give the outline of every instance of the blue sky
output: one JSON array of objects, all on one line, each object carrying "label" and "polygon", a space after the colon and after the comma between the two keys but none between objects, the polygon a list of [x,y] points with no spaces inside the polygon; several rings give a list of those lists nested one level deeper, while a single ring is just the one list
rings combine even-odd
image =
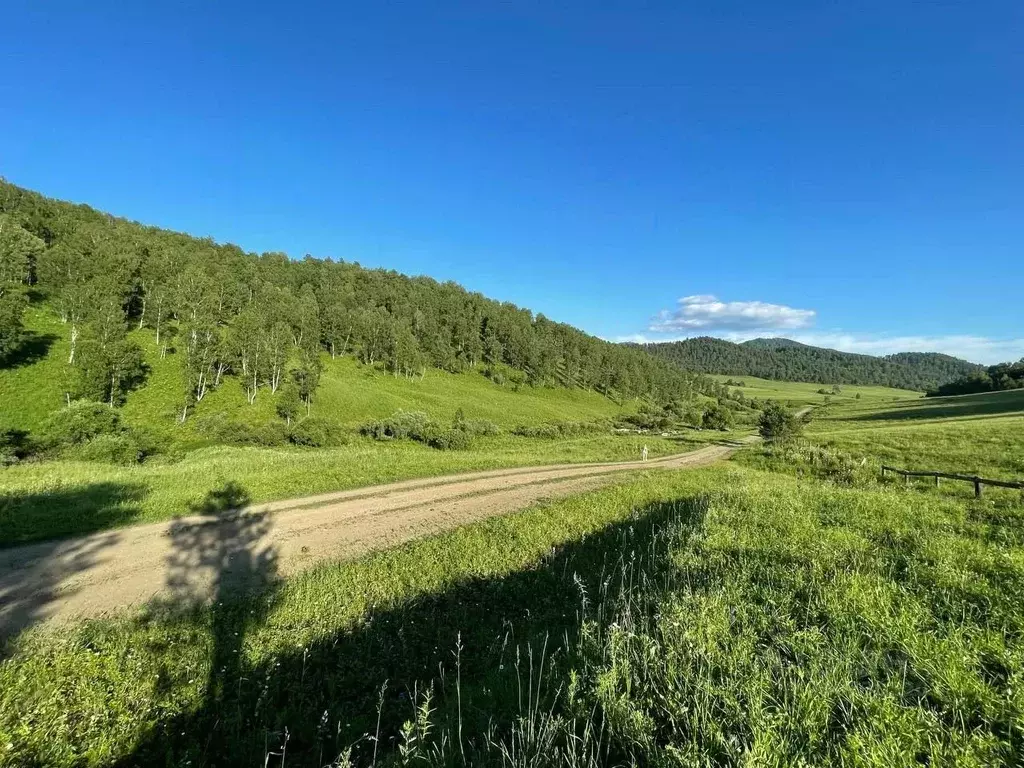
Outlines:
[{"label": "blue sky", "polygon": [[869,353],[932,348],[988,362],[1024,356],[1024,3],[1007,2],[885,2],[445,3],[77,2],[8,0],[0,27],[0,173],[12,182],[139,220],[239,244],[248,250],[329,256],[452,280],[611,339],[778,335]]}]

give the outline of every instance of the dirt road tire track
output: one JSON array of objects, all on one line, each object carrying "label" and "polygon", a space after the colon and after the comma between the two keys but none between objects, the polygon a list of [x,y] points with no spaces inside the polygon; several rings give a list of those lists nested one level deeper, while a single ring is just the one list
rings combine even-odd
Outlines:
[{"label": "dirt road tire track", "polygon": [[712,445],[687,453],[648,461],[563,465],[496,470],[417,480],[255,505],[222,517],[192,517],[104,532],[76,539],[36,544],[0,551],[0,638],[35,623],[98,616],[163,598],[178,601],[205,601],[218,589],[247,587],[269,572],[285,578],[322,561],[344,559],[523,508],[544,500],[569,496],[618,482],[630,472],[702,466],[726,457],[738,444]]}]

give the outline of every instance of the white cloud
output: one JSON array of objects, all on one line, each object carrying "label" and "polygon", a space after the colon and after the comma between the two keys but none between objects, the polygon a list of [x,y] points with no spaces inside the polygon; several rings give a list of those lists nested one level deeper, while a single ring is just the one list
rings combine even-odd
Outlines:
[{"label": "white cloud", "polygon": [[615,342],[651,343],[680,340],[701,336],[713,336],[737,343],[760,337],[784,337],[804,344],[847,352],[879,356],[902,352],[937,352],[988,365],[1024,358],[1024,338],[995,338],[966,334],[927,335],[855,333],[840,330],[824,331],[812,330],[816,316],[816,311],[759,301],[742,301],[724,302],[709,293],[682,297],[674,311],[664,310],[651,320],[646,332],[616,337]]},{"label": "white cloud", "polygon": [[705,330],[726,331],[753,330],[791,330],[811,327],[816,314],[814,310],[798,309],[782,305],[756,301],[723,302],[713,295],[693,295],[679,299],[678,306],[674,311],[663,310],[651,322],[647,330],[662,333]]},{"label": "white cloud", "polygon": [[902,352],[940,352],[971,361],[988,365],[1024,358],[1024,338],[999,339],[981,336],[958,334],[930,336],[924,335],[884,335],[858,334],[839,331],[784,333],[778,331],[756,330],[745,332],[738,331],[709,334],[681,334],[655,337],[643,334],[633,334],[614,339],[620,342],[648,343],[681,340],[698,335],[713,335],[736,343],[759,337],[784,337],[805,344],[848,352],[878,356]]}]

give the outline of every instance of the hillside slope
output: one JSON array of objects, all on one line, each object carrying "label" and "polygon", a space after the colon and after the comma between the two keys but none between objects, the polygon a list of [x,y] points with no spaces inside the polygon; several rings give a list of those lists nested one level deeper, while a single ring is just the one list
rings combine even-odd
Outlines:
[{"label": "hillside slope", "polygon": [[641,348],[688,371],[710,374],[750,376],[783,381],[819,382],[825,384],[853,384],[892,387],[920,391],[927,390],[983,370],[982,366],[939,353],[902,353],[881,357],[849,353],[801,344],[787,339],[755,339],[739,344],[711,337],[702,337],[680,341],[645,344]]},{"label": "hillside slope", "polygon": [[[21,378],[34,378],[18,369],[46,368],[39,387],[23,389],[16,410],[38,414],[76,398],[132,407],[137,400],[158,400],[160,425],[191,419],[223,389],[239,391],[257,410],[284,396],[309,404],[332,399],[327,384],[341,360],[358,361],[367,371],[390,374],[395,381],[418,382],[441,378],[438,373],[487,375],[497,402],[505,402],[500,393],[559,390],[581,393],[578,401],[693,398],[700,393],[718,395],[721,388],[642,352],[604,341],[511,304],[494,301],[456,285],[328,259],[293,260],[281,253],[248,254],[239,247],[146,226],[41,195],[0,181],[0,299],[0,367]],[[494,411],[504,417],[531,409],[505,404]],[[29,324],[50,324],[26,335],[23,321],[28,307]],[[439,395],[453,411],[459,407],[458,396]],[[352,392],[334,401],[349,402]],[[14,414],[14,422],[33,420]]]}]

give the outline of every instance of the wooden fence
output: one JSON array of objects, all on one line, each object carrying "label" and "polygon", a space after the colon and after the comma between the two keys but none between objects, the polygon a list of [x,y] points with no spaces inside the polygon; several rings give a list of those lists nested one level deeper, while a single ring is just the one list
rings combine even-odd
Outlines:
[{"label": "wooden fence", "polygon": [[987,485],[998,487],[1024,490],[1024,482],[1013,482],[980,478],[976,476],[930,471],[913,471],[900,469],[883,465],[880,469],[883,479],[888,471],[904,476],[909,484],[911,477],[933,477],[937,488],[942,478],[953,480],[974,483],[975,498],[980,498],[982,494],[982,486]]}]

